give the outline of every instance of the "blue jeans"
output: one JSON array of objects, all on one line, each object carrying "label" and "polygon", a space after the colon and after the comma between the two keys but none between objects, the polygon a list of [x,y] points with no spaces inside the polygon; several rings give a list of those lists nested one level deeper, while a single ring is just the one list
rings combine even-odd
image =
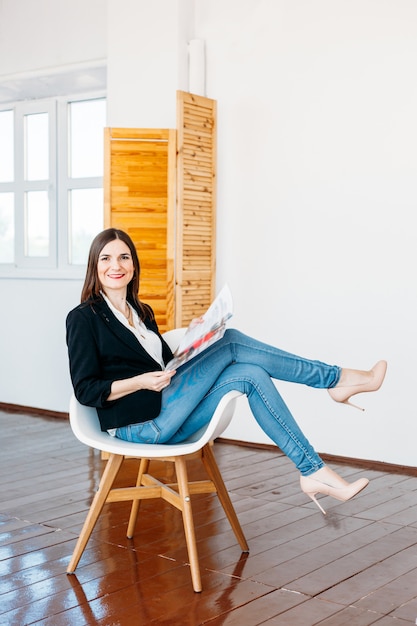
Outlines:
[{"label": "blue jeans", "polygon": [[286,352],[247,336],[237,330],[229,329],[221,339],[178,369],[169,386],[163,390],[161,412],[155,419],[117,429],[116,436],[125,440],[143,443],[165,443],[170,444],[182,442],[208,423],[220,399],[230,390],[240,391],[247,396],[252,413],[262,429],[293,462],[302,475],[308,475],[323,467],[324,463],[303,434],[271,379],[275,379],[302,384],[317,388],[330,388],[336,385],[340,377],[341,367],[331,366],[316,360],[309,360]]}]

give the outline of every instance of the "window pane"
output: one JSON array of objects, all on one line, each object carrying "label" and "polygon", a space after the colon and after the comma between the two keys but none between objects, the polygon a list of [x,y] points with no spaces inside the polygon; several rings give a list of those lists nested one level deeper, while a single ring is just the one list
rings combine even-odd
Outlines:
[{"label": "window pane", "polygon": [[0,193],[0,263],[14,263],[14,193]]},{"label": "window pane", "polygon": [[36,180],[45,180],[49,178],[49,140],[48,117],[48,113],[42,113],[38,114],[25,115],[25,128],[26,134],[25,138],[26,156],[26,166],[25,179],[33,181]]},{"label": "window pane", "polygon": [[80,189],[70,191],[69,206],[70,204],[70,221],[69,228],[70,244],[69,248],[70,252],[70,264],[86,264],[87,262],[89,248],[92,240],[98,232],[102,231],[103,225],[103,190],[101,189]]},{"label": "window pane", "polygon": [[70,128],[70,171],[69,176],[73,178],[103,176],[103,147],[104,141],[103,134],[103,130],[105,126],[106,108],[106,101],[103,99],[75,102],[69,104]]},{"label": "window pane", "polygon": [[10,182],[14,180],[14,130],[13,132],[14,116],[13,111],[2,111],[0,114],[0,182]]},{"label": "window pane", "polygon": [[45,257],[49,256],[49,204],[47,191],[35,191],[26,193],[26,235],[25,256],[32,257]]}]

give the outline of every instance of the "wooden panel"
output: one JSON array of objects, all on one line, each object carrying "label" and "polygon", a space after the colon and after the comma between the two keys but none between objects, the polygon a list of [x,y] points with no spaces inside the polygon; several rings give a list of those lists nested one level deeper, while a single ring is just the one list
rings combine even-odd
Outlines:
[{"label": "wooden panel", "polygon": [[127,232],[133,240],[139,256],[141,268],[140,299],[151,305],[154,310],[160,330],[164,331],[174,326],[174,237],[176,134],[175,130],[155,129],[106,128],[105,133],[105,226],[119,228]]},{"label": "wooden panel", "polygon": [[164,129],[108,128],[105,132],[105,225],[120,228],[129,233],[135,243],[142,266],[140,297],[154,309],[160,329],[164,331],[177,326],[184,326],[205,311],[215,295],[215,220],[216,104],[214,100],[179,91],[177,95],[177,131]]},{"label": "wooden panel", "polygon": [[176,277],[176,326],[184,326],[205,311],[215,295],[215,250],[216,170],[216,101],[180,91],[177,94],[177,153],[177,248],[175,273]]}]

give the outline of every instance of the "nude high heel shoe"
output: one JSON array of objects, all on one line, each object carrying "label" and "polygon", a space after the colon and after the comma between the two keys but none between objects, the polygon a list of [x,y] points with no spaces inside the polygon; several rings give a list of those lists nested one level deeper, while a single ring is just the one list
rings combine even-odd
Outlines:
[{"label": "nude high heel shoe", "polygon": [[349,405],[363,411],[363,408],[350,402],[350,398],[354,395],[360,393],[376,391],[381,387],[385,377],[387,366],[387,361],[381,360],[375,364],[375,365],[370,371],[369,380],[361,384],[341,386],[335,385],[337,386],[327,390],[332,399],[337,402]]},{"label": "nude high heel shoe", "polygon": [[315,497],[318,493],[331,496],[338,500],[345,502],[352,498],[369,484],[369,480],[365,478],[359,479],[352,483],[348,483],[332,470],[329,467],[325,466],[310,476],[300,476],[300,484],[302,491],[312,499],[325,516],[326,512]]}]

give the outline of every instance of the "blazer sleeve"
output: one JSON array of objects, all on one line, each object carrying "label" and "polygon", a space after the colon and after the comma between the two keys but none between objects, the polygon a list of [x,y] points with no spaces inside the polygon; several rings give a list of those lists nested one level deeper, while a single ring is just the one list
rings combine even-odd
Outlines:
[{"label": "blazer sleeve", "polygon": [[79,402],[88,406],[101,407],[108,405],[107,399],[111,391],[112,380],[103,379],[101,361],[93,323],[89,315],[85,314],[85,309],[78,307],[69,313],[66,320],[67,340],[69,359],[70,373],[75,395]]}]

